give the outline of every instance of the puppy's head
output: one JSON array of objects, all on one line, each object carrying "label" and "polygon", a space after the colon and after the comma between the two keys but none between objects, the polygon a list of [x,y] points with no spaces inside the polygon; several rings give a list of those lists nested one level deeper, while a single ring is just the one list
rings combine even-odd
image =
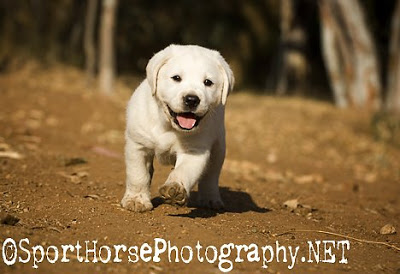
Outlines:
[{"label": "puppy's head", "polygon": [[225,105],[228,94],[232,89],[234,84],[234,79],[233,74],[229,66],[220,54],[216,51],[197,46],[190,45],[186,46],[178,45],[172,45],[152,56],[146,68],[147,75],[147,79],[151,87],[153,95],[161,105],[165,114],[175,129],[183,131],[194,131],[201,124],[201,120],[217,106],[221,104]]}]

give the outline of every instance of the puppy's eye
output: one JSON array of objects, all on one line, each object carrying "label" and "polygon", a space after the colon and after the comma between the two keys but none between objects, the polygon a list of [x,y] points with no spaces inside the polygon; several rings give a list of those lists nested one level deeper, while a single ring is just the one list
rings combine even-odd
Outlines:
[{"label": "puppy's eye", "polygon": [[170,78],[172,79],[176,82],[181,82],[182,79],[181,78],[179,75],[175,75]]},{"label": "puppy's eye", "polygon": [[212,86],[214,84],[211,80],[207,79],[205,80],[204,81],[204,85],[210,87],[208,86]]}]

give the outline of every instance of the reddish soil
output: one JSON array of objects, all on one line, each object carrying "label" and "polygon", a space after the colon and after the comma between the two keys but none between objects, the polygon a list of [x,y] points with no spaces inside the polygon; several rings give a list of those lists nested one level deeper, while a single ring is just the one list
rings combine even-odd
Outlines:
[{"label": "reddish soil", "polygon": [[[123,159],[125,111],[126,103],[137,81],[119,80],[115,96],[107,98],[86,87],[83,72],[59,65],[49,68],[32,64],[0,75],[0,153],[0,212],[0,243],[9,237],[15,240],[28,239],[22,246],[31,250],[36,244],[44,247],[55,246],[59,249],[59,260],[53,264],[45,261],[36,265],[41,273],[81,272],[208,273],[220,272],[218,259],[213,263],[198,261],[196,247],[198,241],[203,247],[199,255],[204,256],[204,248],[215,245],[219,254],[222,244],[249,245],[254,242],[259,248],[260,261],[248,262],[253,254],[242,251],[240,255],[244,262],[237,262],[237,248],[232,249],[228,259],[233,262],[233,272],[264,273],[286,273],[291,262],[288,252],[287,262],[283,262],[283,251],[269,264],[267,269],[263,268],[262,247],[268,245],[276,249],[276,242],[283,246],[301,247],[293,269],[295,273],[303,272],[354,273],[377,272],[400,273],[400,149],[388,143],[376,141],[371,132],[369,116],[360,112],[339,110],[327,103],[295,98],[277,98],[253,95],[239,91],[230,96],[226,110],[227,142],[227,154],[220,182],[221,192],[227,209],[219,212],[191,207],[180,208],[162,204],[157,189],[165,180],[171,168],[157,165],[152,187],[154,210],[146,213],[134,213],[122,209],[119,204],[124,191],[125,168]],[[190,263],[168,261],[167,252],[160,255],[161,262],[128,262],[128,252],[120,252],[121,263],[113,262],[115,254],[114,245],[139,246],[147,242],[153,249],[155,238],[161,238],[178,247],[191,246],[194,252]],[[111,247],[112,257],[109,263],[92,263],[93,255],[88,256],[89,263],[80,263],[75,252],[68,252],[69,263],[61,263],[61,244],[76,245],[78,240],[83,247],[88,240],[91,248],[93,240],[97,240],[97,249],[104,245]],[[307,241],[335,240],[335,249],[328,243],[336,263],[325,262],[323,244],[320,250],[320,262],[310,261]],[[0,256],[0,273],[36,272],[32,255],[28,263],[17,262],[8,267]],[[349,239],[350,249],[343,252],[348,264],[339,263],[343,255],[336,242]],[[398,233],[382,234],[381,228],[390,223],[388,232],[396,228]],[[17,257],[26,259],[27,253],[18,248]],[[13,250],[4,248],[7,258],[12,258]],[[189,248],[183,248],[183,258],[189,258]],[[54,248],[49,248],[50,261],[55,255]],[[107,260],[107,251],[104,247],[101,255]],[[207,256],[212,259],[213,251],[209,247]],[[19,159],[9,158],[18,155],[24,157]],[[227,268],[231,265],[226,262],[221,266]],[[327,250],[326,260],[332,259]],[[40,250],[35,255],[40,259]]]}]

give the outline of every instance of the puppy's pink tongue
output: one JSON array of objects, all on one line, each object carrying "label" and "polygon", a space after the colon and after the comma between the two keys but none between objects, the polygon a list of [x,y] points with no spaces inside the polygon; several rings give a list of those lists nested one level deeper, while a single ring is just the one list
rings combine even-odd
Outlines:
[{"label": "puppy's pink tongue", "polygon": [[188,113],[184,113],[182,114],[178,114],[176,117],[177,120],[181,128],[187,129],[188,130],[192,129],[195,125],[196,123],[196,118],[194,114]]}]

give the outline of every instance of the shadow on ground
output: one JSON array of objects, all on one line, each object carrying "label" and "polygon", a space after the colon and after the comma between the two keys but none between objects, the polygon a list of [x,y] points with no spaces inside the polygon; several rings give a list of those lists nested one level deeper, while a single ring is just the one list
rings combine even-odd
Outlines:
[{"label": "shadow on ground", "polygon": [[[194,218],[210,218],[227,212],[232,213],[256,212],[261,213],[265,213],[271,210],[267,208],[262,208],[257,205],[249,194],[245,192],[231,189],[227,187],[221,187],[220,190],[221,196],[225,204],[225,208],[221,210],[213,210],[205,208],[199,208],[194,205],[189,205],[189,207],[193,207],[189,213],[179,214],[170,214],[169,216],[181,217]],[[163,198],[157,197],[152,200],[154,207],[157,207],[163,203]],[[195,201],[197,197],[198,193],[196,190],[191,193],[191,199]]]}]

